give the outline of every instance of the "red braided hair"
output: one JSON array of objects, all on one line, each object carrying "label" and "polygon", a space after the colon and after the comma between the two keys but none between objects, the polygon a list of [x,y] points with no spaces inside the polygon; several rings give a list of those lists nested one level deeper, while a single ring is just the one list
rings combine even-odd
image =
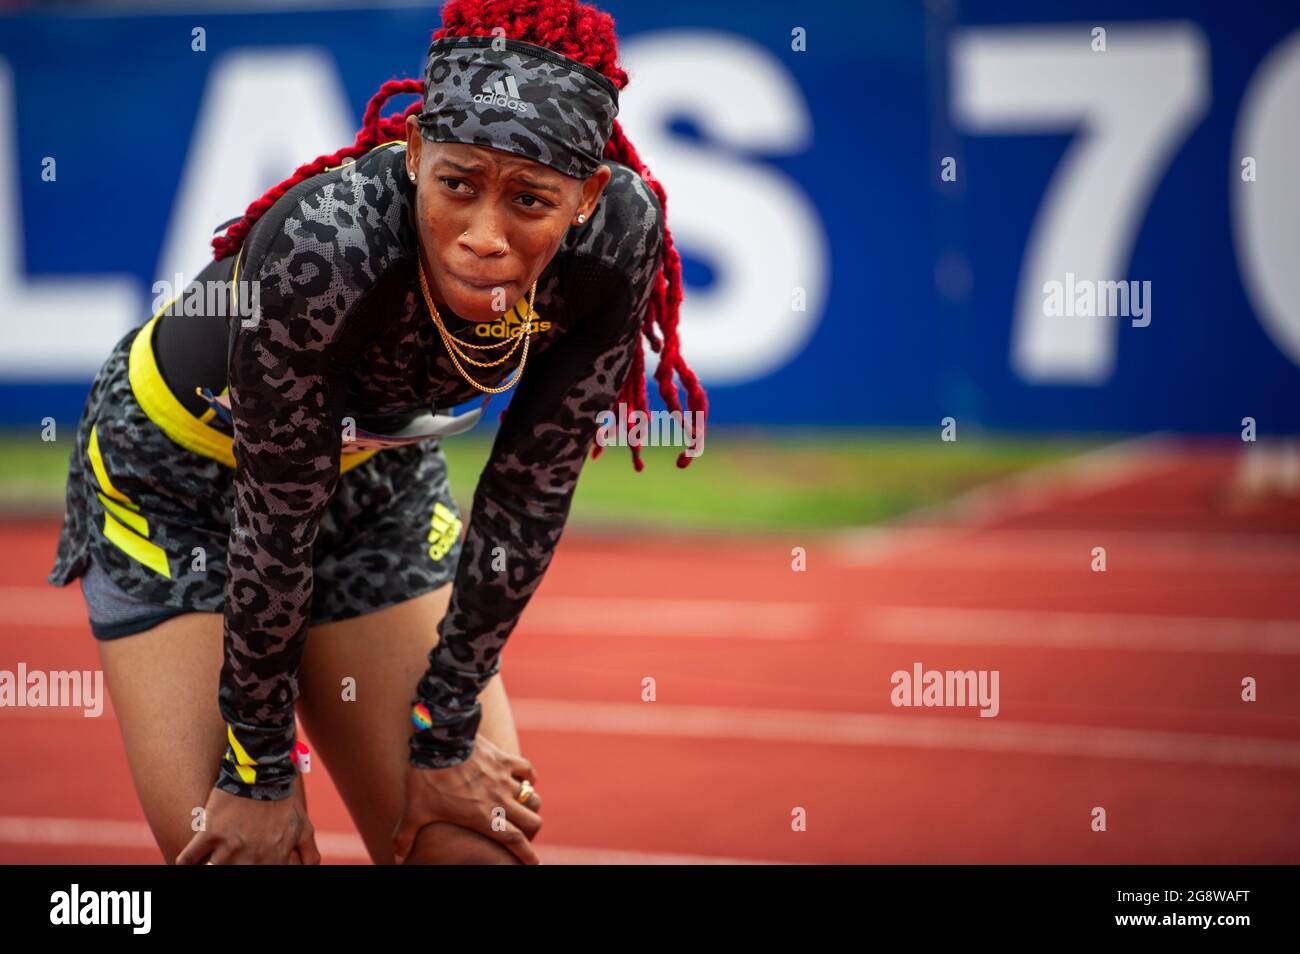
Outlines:
[{"label": "red braided hair", "polygon": [[[629,80],[626,72],[617,65],[617,40],[612,16],[578,0],[450,0],[442,7],[443,25],[432,37],[492,36],[498,27],[506,38],[534,43],[598,71],[622,90]],[[603,157],[628,166],[639,173],[655,194],[665,217],[663,257],[641,331],[660,358],[655,375],[661,397],[670,412],[700,414],[701,423],[707,418],[708,397],[681,354],[678,332],[679,311],[682,298],[681,259],[666,224],[667,198],[663,186],[645,165],[616,120]],[[381,118],[380,111],[391,96],[406,94],[423,95],[422,79],[386,81],[368,103],[355,143],[331,155],[325,155],[299,167],[294,173],[251,204],[243,217],[212,242],[216,260],[236,252],[258,218],[295,184],[364,154],[385,141],[406,139],[406,116],[420,113],[423,100],[418,100],[400,113]],[[636,410],[649,413],[643,348],[638,348],[613,409],[625,402],[629,419]],[[687,390],[687,412],[683,411],[673,379],[675,372]],[[639,444],[629,441],[634,468],[639,472],[644,467]],[[686,468],[692,459],[684,451],[677,457],[677,467]],[[698,447],[702,447],[704,423],[693,435]],[[604,447],[595,443],[591,457],[598,458]]]}]

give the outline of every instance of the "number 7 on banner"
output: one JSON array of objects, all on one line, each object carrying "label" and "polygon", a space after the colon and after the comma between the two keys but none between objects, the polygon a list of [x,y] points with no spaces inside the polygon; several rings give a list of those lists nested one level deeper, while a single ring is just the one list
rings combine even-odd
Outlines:
[{"label": "number 7 on banner", "polygon": [[1027,242],[1016,291],[1010,363],[1022,379],[1034,383],[1103,385],[1115,369],[1116,321],[1063,321],[1045,314],[1042,288],[1047,281],[1063,281],[1068,271],[1095,281],[1123,280],[1137,234],[1157,184],[1181,144],[1206,113],[1209,103],[1208,47],[1200,29],[1189,23],[1114,26],[1109,51],[1097,52],[1091,46],[1091,25],[969,28],[957,31],[950,48],[951,106],[957,127],[980,133],[1076,133],[1048,184]]}]

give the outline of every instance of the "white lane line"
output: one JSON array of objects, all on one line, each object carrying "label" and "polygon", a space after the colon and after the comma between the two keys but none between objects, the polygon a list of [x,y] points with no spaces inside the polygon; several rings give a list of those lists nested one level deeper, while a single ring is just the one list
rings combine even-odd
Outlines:
[{"label": "white lane line", "polygon": [[[0,816],[0,844],[50,846],[101,847],[158,851],[147,824],[142,822],[46,817]],[[684,864],[692,865],[777,864],[781,862],[699,855],[538,844],[537,849],[544,863],[567,865],[661,865]],[[369,856],[359,835],[353,832],[317,831],[316,836],[317,845],[326,860],[369,863]]]},{"label": "white lane line", "polygon": [[839,746],[921,748],[1205,764],[1300,769],[1300,741],[1188,733],[1172,731],[1009,721],[1002,717],[982,718],[973,710],[945,717],[902,709],[886,714],[637,703],[616,703],[535,698],[511,698],[511,710],[522,732],[562,732],[594,735],[806,743]]},{"label": "white lane line", "polygon": [[6,816],[0,816],[0,844],[39,844],[56,846],[69,845],[97,847],[141,848],[154,848],[155,844],[147,824],[139,822],[104,820]]},{"label": "white lane line", "polygon": [[[813,638],[818,631],[826,605],[814,602],[651,598],[643,597],[569,597],[553,596],[531,602],[519,625],[538,632],[566,635],[646,635],[672,637],[713,637],[784,640]],[[80,626],[90,633],[81,599],[51,599],[51,590],[42,587],[0,586],[0,626]]]},{"label": "white lane line", "polygon": [[907,606],[881,606],[860,611],[861,633],[867,640],[927,645],[1008,646],[1053,649],[1099,649],[1174,652],[1226,653],[1265,655],[1300,655],[1300,620],[1277,620],[1136,614]]},{"label": "white lane line", "polygon": [[[1292,655],[1300,654],[1300,620],[1199,617],[1182,615],[913,606],[847,606],[826,602],[801,602],[585,597],[553,597],[531,603],[519,627],[538,636],[651,637],[707,639],[816,640],[819,635],[856,625],[859,636],[880,641],[962,645],[1025,646],[1044,648],[1101,648]],[[0,625],[55,624],[46,619],[22,619],[4,599],[6,590],[24,589],[0,587]],[[0,668],[17,664],[0,656]]]},{"label": "white lane line", "polygon": [[672,637],[733,637],[782,640],[812,638],[818,630],[826,604],[813,602],[683,599],[635,597],[545,597],[530,604],[521,620],[521,627],[571,635],[617,635],[621,632]]},{"label": "white lane line", "polygon": [[838,565],[848,568],[883,567],[891,570],[960,572],[1021,571],[1090,571],[1093,547],[1105,546],[1110,571],[1130,573],[1176,572],[1300,574],[1300,536],[1279,534],[1253,534],[1163,530],[1141,531],[1100,529],[1086,532],[1053,528],[915,528],[884,530],[875,538],[864,536],[850,545],[835,544]]},{"label": "white lane line", "polygon": [[888,715],[633,703],[628,704],[524,699],[512,700],[512,708],[521,730],[615,735],[793,742],[846,746],[945,749],[1022,754],[1300,769],[1300,741],[1090,726],[1012,722],[999,718],[980,718],[975,712],[949,717],[932,716],[904,710]]}]

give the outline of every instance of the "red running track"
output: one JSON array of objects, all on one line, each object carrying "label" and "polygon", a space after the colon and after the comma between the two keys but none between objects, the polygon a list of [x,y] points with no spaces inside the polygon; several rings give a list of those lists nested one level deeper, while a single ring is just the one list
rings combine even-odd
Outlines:
[{"label": "red running track", "polygon": [[[537,767],[547,809],[538,847],[546,862],[1300,863],[1300,501],[1280,496],[1244,500],[1231,492],[1237,460],[1229,449],[1140,445],[993,491],[879,531],[817,536],[796,531],[759,539],[568,536],[508,647],[503,668],[526,755]],[[99,719],[84,719],[79,710],[0,708],[0,740],[7,768],[0,792],[0,863],[154,863],[160,859],[138,809],[110,705]],[[94,669],[98,661],[75,586],[60,592],[43,584],[57,529],[51,521],[0,527],[0,671]],[[974,708],[900,708],[890,704],[892,672],[923,668],[999,672],[997,717],[982,719]],[[309,802],[326,862],[365,862],[354,829],[325,771],[309,774]],[[1258,683],[1258,701],[1242,701],[1242,679]],[[806,548],[807,570],[790,569],[795,546]],[[640,701],[645,677],[655,679],[657,701]],[[1106,550],[1106,572],[1092,570],[1094,546]],[[1096,808],[1105,810],[1106,831],[1092,830]]]}]

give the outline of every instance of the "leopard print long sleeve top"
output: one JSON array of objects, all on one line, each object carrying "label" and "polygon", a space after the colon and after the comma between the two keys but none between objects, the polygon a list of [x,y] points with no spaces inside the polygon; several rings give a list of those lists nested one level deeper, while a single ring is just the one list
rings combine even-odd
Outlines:
[{"label": "leopard print long sleeve top", "polygon": [[[312,589],[312,547],[321,512],[338,482],[344,417],[388,429],[433,407],[450,408],[482,396],[454,368],[423,301],[418,279],[414,187],[405,173],[405,143],[389,143],[346,165],[297,184],[257,221],[237,260],[238,279],[259,281],[260,315],[256,322],[232,322],[229,342],[229,394],[236,464],[234,512],[229,540],[220,708],[228,724],[229,746],[217,787],[244,797],[279,800],[292,792],[295,705]],[[597,431],[597,414],[613,404],[632,361],[663,248],[662,214],[654,194],[632,169],[611,161],[613,175],[588,223],[572,227],[537,283],[536,309],[541,318],[521,380],[510,400],[477,487],[446,616],[438,626],[439,639],[411,702],[424,704],[428,725],[411,733],[411,764],[436,769],[468,759],[480,717],[477,695],[499,668],[502,649],[542,578],[565,526],[575,486]],[[473,323],[445,316],[448,331],[466,341]],[[475,375],[485,385],[501,384],[518,364],[512,358],[493,379]]]}]

